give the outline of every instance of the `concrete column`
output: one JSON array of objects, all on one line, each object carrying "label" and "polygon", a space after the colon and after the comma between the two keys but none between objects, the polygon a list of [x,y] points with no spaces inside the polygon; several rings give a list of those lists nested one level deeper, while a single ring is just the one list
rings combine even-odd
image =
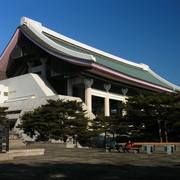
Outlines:
[{"label": "concrete column", "polygon": [[41,75],[46,78],[46,68],[47,58],[41,58],[42,67],[41,71]]},{"label": "concrete column", "polygon": [[73,92],[71,79],[67,79],[67,95],[69,96],[73,96]]},{"label": "concrete column", "polygon": [[85,102],[89,110],[92,111],[92,100],[91,91],[91,87],[93,83],[93,79],[86,79],[84,80],[85,88]]},{"label": "concrete column", "polygon": [[31,69],[33,65],[33,62],[27,62],[28,66],[28,73],[31,73],[33,71]]},{"label": "concrete column", "polygon": [[109,91],[111,87],[111,84],[104,84],[104,87],[106,91],[106,94],[104,102],[104,111],[105,109],[104,113],[105,111],[105,116],[110,116],[110,107],[109,103],[110,105],[109,96]]}]

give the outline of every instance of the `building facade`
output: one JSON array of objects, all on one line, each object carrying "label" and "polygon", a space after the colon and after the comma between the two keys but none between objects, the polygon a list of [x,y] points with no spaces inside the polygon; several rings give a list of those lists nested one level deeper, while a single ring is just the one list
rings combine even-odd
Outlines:
[{"label": "building facade", "polygon": [[[146,91],[151,92],[169,92],[180,91],[180,87],[176,86],[154,73],[147,65],[134,63],[91,47],[71,39],[42,26],[42,24],[28,18],[24,17],[21,20],[21,25],[16,30],[12,38],[2,54],[0,58],[0,105],[9,107],[9,111],[13,112],[17,111],[22,113],[25,110],[32,109],[41,104],[42,103],[37,103],[33,108],[30,104],[36,99],[45,99],[54,97],[61,98],[59,97],[68,98],[77,97],[83,101],[90,117],[93,118],[93,115],[102,115],[109,116],[113,114],[121,113],[118,108],[119,104],[126,101],[127,97]],[[24,110],[24,105],[28,100],[28,104]],[[19,114],[18,114],[14,121],[17,122]]]}]

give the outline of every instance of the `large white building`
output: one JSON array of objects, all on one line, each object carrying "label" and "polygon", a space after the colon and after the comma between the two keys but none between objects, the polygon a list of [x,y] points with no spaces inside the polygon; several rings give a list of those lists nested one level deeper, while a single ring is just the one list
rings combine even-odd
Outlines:
[{"label": "large white building", "polygon": [[42,104],[45,104],[47,99],[64,99],[81,100],[85,103],[83,108],[87,109],[89,117],[93,118],[95,114],[108,116],[115,113],[120,113],[118,110],[118,105],[125,100],[126,97],[146,91],[157,92],[169,92],[180,91],[179,87],[165,80],[152,71],[147,65],[134,63],[91,47],[71,39],[55,32],[45,27],[40,23],[25,17],[21,18],[21,25],[16,30],[11,40],[0,57],[0,106],[5,106],[9,107],[9,117],[13,126],[19,122],[19,115],[26,110],[31,110]]}]

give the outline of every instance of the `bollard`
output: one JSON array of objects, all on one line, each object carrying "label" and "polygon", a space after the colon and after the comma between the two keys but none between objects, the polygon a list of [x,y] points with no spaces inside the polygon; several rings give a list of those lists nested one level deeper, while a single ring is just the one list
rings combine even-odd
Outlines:
[{"label": "bollard", "polygon": [[171,155],[174,151],[174,149],[173,145],[167,145],[167,154]]},{"label": "bollard", "polygon": [[147,145],[147,154],[152,154],[153,150],[153,145]]},{"label": "bollard", "polygon": [[105,150],[106,148],[106,152],[111,152],[111,150],[109,146],[106,146]]}]

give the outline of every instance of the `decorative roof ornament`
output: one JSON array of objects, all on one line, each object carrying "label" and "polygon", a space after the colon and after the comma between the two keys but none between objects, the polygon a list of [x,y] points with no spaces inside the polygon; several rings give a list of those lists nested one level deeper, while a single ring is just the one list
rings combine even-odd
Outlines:
[{"label": "decorative roof ornament", "polygon": [[90,78],[86,78],[84,81],[85,86],[88,88],[90,88],[92,85],[94,81],[94,80]]},{"label": "decorative roof ornament", "polygon": [[41,23],[33,20],[26,17],[22,17],[20,21],[21,26],[22,25],[25,25],[31,28],[35,29],[39,31],[43,31],[41,30],[42,24]]},{"label": "decorative roof ornament", "polygon": [[121,89],[124,96],[126,96],[127,92],[128,92],[128,88],[123,88]]},{"label": "decorative roof ornament", "polygon": [[110,89],[111,87],[111,84],[104,84],[104,87],[107,93]]}]

